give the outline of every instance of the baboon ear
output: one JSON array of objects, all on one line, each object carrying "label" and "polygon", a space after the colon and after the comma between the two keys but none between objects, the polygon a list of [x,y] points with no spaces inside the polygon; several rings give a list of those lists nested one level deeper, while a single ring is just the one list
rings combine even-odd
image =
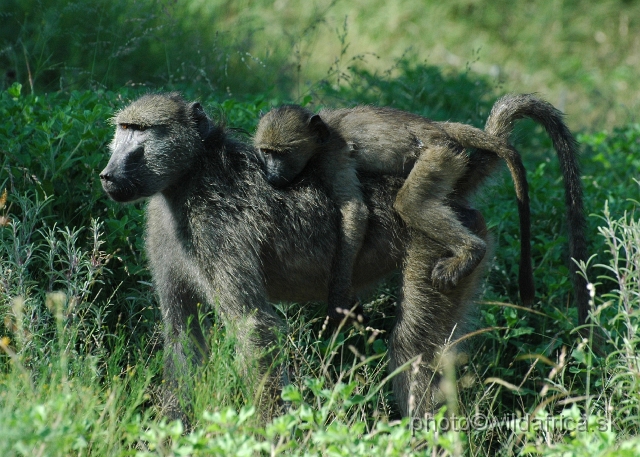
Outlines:
[{"label": "baboon ear", "polygon": [[208,134],[211,127],[209,118],[207,116],[201,104],[195,101],[191,106],[191,114],[196,124],[197,129],[202,139],[206,138]]},{"label": "baboon ear", "polygon": [[317,141],[320,143],[324,143],[328,141],[330,137],[330,132],[328,127],[319,115],[315,114],[310,118],[308,122],[308,126],[311,132],[316,135]]}]

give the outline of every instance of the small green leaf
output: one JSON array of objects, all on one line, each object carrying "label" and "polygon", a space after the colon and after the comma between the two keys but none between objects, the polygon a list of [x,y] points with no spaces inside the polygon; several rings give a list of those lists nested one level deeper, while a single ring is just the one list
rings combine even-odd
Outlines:
[{"label": "small green leaf", "polygon": [[572,357],[577,361],[582,364],[586,364],[586,355],[585,351],[579,348],[576,348],[572,353]]},{"label": "small green leaf", "polygon": [[376,354],[381,354],[387,351],[387,347],[385,343],[382,339],[378,339],[373,342],[372,346],[373,350]]},{"label": "small green leaf", "polygon": [[300,391],[296,387],[292,385],[288,385],[283,388],[281,395],[282,399],[286,401],[295,402],[302,402],[302,395]]},{"label": "small green leaf", "polygon": [[19,82],[14,82],[12,86],[7,89],[7,91],[11,96],[15,98],[19,98],[21,94],[21,90],[22,86]]}]

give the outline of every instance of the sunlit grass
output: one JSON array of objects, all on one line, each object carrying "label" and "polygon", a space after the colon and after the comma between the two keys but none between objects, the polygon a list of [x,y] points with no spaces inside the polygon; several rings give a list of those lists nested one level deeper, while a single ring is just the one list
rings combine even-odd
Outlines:
[{"label": "sunlit grass", "polygon": [[37,91],[94,87],[117,89],[123,85],[176,87],[199,93],[216,93],[218,97],[242,98],[262,94],[280,99],[302,101],[306,95],[322,95],[321,80],[336,86],[349,82],[349,68],[355,66],[395,78],[402,74],[393,67],[403,56],[416,64],[434,65],[460,72],[469,69],[474,78],[485,77],[500,95],[505,92],[537,92],[567,113],[569,126],[607,128],[633,120],[640,104],[640,43],[638,38],[640,5],[620,0],[578,0],[525,2],[458,0],[443,3],[430,0],[383,0],[238,1],[114,2],[26,1],[10,5],[7,24],[0,32],[0,40],[5,44],[0,55],[0,69],[8,75],[0,87],[11,83],[13,78]]}]

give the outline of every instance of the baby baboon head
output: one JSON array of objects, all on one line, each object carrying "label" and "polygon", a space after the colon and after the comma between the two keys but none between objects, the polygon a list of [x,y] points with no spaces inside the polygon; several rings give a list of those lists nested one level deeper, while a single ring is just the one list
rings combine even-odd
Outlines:
[{"label": "baby baboon head", "polygon": [[272,184],[279,187],[287,185],[300,173],[312,156],[321,151],[323,145],[327,143],[331,135],[330,130],[319,115],[315,115],[310,111],[295,105],[285,105],[270,111],[260,119],[254,139],[254,144],[258,150],[268,181]]}]

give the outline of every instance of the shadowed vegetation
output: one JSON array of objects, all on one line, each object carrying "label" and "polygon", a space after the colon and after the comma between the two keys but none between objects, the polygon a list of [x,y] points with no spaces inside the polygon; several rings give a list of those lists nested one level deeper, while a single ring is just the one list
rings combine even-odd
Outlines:
[{"label": "shadowed vegetation", "polygon": [[[112,2],[8,1],[2,4],[0,38],[0,329],[0,455],[230,455],[235,454],[400,455],[439,452],[443,455],[637,455],[640,394],[637,358],[640,274],[638,208],[640,157],[640,129],[631,116],[638,104],[638,4],[621,0],[518,3],[455,0],[446,4],[424,1],[374,2],[216,2],[185,1]],[[144,92],[174,89],[200,100],[208,112],[231,127],[253,133],[260,112],[283,102],[298,102],[316,111],[320,106],[388,105],[442,120],[465,122],[482,127],[493,101],[508,90],[535,91],[567,112],[569,126],[579,126],[590,245],[596,323],[604,354],[593,353],[591,341],[577,334],[566,260],[563,193],[557,161],[545,134],[528,122],[518,126],[512,140],[523,156],[530,184],[536,305],[533,311],[517,308],[518,221],[511,179],[504,171],[475,200],[496,239],[495,260],[480,295],[460,356],[442,366],[450,382],[449,412],[466,420],[479,419],[472,428],[436,433],[431,429],[412,434],[408,421],[400,423],[386,378],[385,355],[398,292],[393,281],[381,285],[363,302],[373,329],[342,328],[334,333],[324,326],[324,306],[275,304],[280,314],[289,320],[289,334],[281,336],[291,384],[283,394],[289,409],[271,424],[261,426],[251,405],[255,403],[234,361],[234,336],[215,321],[209,333],[213,355],[194,378],[193,432],[163,419],[156,406],[162,381],[159,317],[143,249],[143,204],[120,206],[105,198],[97,174],[107,162],[113,112]],[[556,429],[515,426],[514,415],[560,424]],[[566,426],[571,423],[585,424],[575,433]]]}]

